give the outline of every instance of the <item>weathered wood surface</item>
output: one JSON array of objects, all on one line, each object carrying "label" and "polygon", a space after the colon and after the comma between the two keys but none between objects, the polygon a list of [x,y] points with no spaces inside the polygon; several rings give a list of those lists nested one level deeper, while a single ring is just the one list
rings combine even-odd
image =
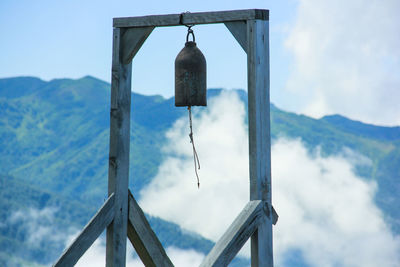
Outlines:
[{"label": "weathered wood surface", "polygon": [[122,56],[122,62],[125,64],[129,64],[132,60],[143,44],[144,42],[151,33],[153,31],[154,27],[142,27],[138,28],[128,28],[123,31],[121,44]]},{"label": "weathered wood surface", "polygon": [[[259,20],[269,20],[269,11],[260,9],[249,9],[247,10],[237,10],[229,11],[209,12],[183,13],[182,18],[183,24],[203,24],[222,23],[232,21],[240,21],[256,19]],[[121,28],[124,27],[140,27],[153,26],[157,27],[162,26],[176,26],[181,25],[180,20],[181,14],[172,14],[168,15],[155,15],[136,17],[114,18],[113,21],[113,26]]]},{"label": "weathered wood surface", "polygon": [[96,214],[92,218],[79,235],[67,249],[66,249],[61,256],[53,266],[56,267],[68,267],[73,266],[77,263],[79,259],[93,243],[103,231],[112,221],[114,217],[114,201],[115,199],[114,194],[111,194],[107,200]]},{"label": "weathered wood surface", "polygon": [[[249,158],[250,180],[250,200],[262,200],[271,203],[271,162],[270,139],[270,113],[269,80],[269,26],[268,21],[258,20],[247,20],[248,34],[248,47],[247,51],[248,59],[248,105],[249,127]],[[251,241],[251,249],[252,267],[273,267],[272,242],[272,225],[271,220],[267,220],[260,224],[258,229],[253,235]]]},{"label": "weathered wood surface", "polygon": [[172,267],[173,265],[166,253],[161,243],[151,228],[143,212],[130,192],[129,193],[129,212],[128,219],[129,217],[128,228],[128,237],[140,258],[146,267]]},{"label": "weathered wood surface", "polygon": [[113,32],[112,78],[111,85],[110,135],[108,191],[109,195],[115,193],[115,216],[113,222],[107,227],[106,264],[107,267],[125,267],[126,263],[126,242],[128,214],[128,195],[130,132],[130,116],[131,94],[131,64],[123,64],[121,61],[121,30],[116,27]]},{"label": "weathered wood surface", "polygon": [[240,250],[246,242],[256,230],[262,220],[266,215],[263,201],[259,200],[249,201],[248,203],[223,235],[203,261],[200,267],[219,266],[227,266]]},{"label": "weathered wood surface", "polygon": [[224,23],[225,25],[237,41],[241,46],[246,53],[247,53],[247,48],[248,44],[247,37],[247,25],[246,21],[236,21],[234,22],[226,22]]}]

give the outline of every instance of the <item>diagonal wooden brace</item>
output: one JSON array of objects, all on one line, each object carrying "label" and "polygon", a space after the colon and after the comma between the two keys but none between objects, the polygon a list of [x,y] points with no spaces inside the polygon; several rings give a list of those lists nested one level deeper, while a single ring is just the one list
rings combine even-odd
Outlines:
[{"label": "diagonal wooden brace", "polygon": [[65,267],[73,266],[77,263],[80,258],[93,243],[103,231],[112,221],[114,217],[114,194],[111,194],[103,205],[99,210],[92,218],[82,231],[69,247],[65,250],[61,256],[53,266],[56,267]]},{"label": "diagonal wooden brace", "polygon": [[137,203],[130,191],[129,192],[128,219],[128,229],[127,233],[128,237],[136,251],[143,263],[147,267],[167,267],[174,266],[168,257],[161,243],[151,228],[143,212],[140,207]]},{"label": "diagonal wooden brace", "polygon": [[259,225],[265,218],[269,216],[268,206],[266,202],[259,200],[255,200],[247,203],[247,204],[228,229],[218,241],[210,252],[203,261],[200,267],[217,266],[227,266],[236,255],[242,247],[257,229]]}]

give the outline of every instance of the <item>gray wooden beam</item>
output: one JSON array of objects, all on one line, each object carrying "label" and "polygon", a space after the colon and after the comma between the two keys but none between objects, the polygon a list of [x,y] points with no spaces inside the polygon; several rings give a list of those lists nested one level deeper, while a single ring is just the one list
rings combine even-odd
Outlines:
[{"label": "gray wooden beam", "polygon": [[113,30],[112,78],[111,85],[110,135],[108,191],[109,195],[115,193],[115,216],[113,222],[107,227],[106,264],[107,267],[125,267],[126,263],[126,244],[128,213],[128,195],[130,132],[130,116],[131,94],[131,63],[127,64],[122,63],[121,40],[121,30],[117,28]]},{"label": "gray wooden beam", "polygon": [[260,200],[255,200],[249,202],[237,217],[224,234],[218,241],[210,252],[203,261],[200,267],[219,266],[227,266],[240,250],[246,242],[257,229],[258,226],[266,215],[264,204],[267,204]]},{"label": "gray wooden beam", "polygon": [[[250,181],[250,199],[267,201],[271,206],[271,162],[270,139],[270,108],[269,85],[269,26],[268,21],[258,20],[248,20],[247,23],[248,50],[247,48],[248,62],[248,105],[249,127],[249,159]],[[272,234],[272,224],[271,220],[267,220],[260,225],[258,229],[253,235],[251,241],[251,249],[252,267],[273,267]]]},{"label": "gray wooden beam", "polygon": [[224,23],[225,25],[232,34],[234,37],[238,42],[246,53],[247,53],[247,25],[246,21],[235,21],[233,22],[226,22]]},{"label": "gray wooden beam", "polygon": [[92,218],[82,231],[76,238],[73,242],[63,253],[57,261],[53,266],[56,267],[66,267],[73,266],[77,263],[79,259],[93,243],[99,236],[103,231],[112,221],[114,217],[114,194],[111,194],[106,201],[99,210]]},{"label": "gray wooden beam", "polygon": [[[221,11],[217,12],[209,12],[187,13],[183,13],[182,18],[182,23],[187,24],[202,24],[223,23],[231,21],[242,21],[255,19],[262,20],[269,20],[269,11],[260,9],[249,9],[247,10]],[[182,14],[172,14],[168,15],[156,15],[136,17],[114,18],[113,21],[113,26],[121,28],[124,27],[140,27],[153,26],[157,27],[162,26],[176,26],[181,25],[180,16]]]},{"label": "gray wooden beam", "polygon": [[151,228],[143,212],[130,192],[129,193],[129,212],[128,219],[129,217],[128,228],[128,237],[140,258],[146,267],[172,267],[173,265],[166,253],[161,243]]},{"label": "gray wooden beam", "polygon": [[155,27],[141,27],[137,28],[128,28],[123,31],[121,44],[122,62],[125,64],[129,64],[132,60],[154,28]]}]

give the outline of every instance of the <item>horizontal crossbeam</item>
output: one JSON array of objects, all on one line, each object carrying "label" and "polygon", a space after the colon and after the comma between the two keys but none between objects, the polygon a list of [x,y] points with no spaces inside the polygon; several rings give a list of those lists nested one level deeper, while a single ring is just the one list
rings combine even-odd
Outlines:
[{"label": "horizontal crossbeam", "polygon": [[127,235],[132,244],[140,258],[146,267],[154,267],[158,266],[163,267],[173,267],[172,263],[168,257],[161,243],[151,228],[143,212],[140,207],[137,203],[130,191],[129,192],[128,219],[128,230]]},{"label": "horizontal crossbeam", "polygon": [[109,196],[109,197],[103,205],[99,210],[92,218],[82,231],[69,247],[65,250],[61,256],[53,266],[56,267],[68,267],[73,266],[77,263],[79,259],[112,221],[114,217],[114,198],[115,200],[114,193]]},{"label": "horizontal crossbeam", "polygon": [[158,15],[135,17],[113,18],[113,26],[118,28],[129,27],[143,27],[152,26],[156,27],[163,26],[176,26],[184,24],[202,24],[223,23],[233,21],[256,20],[269,20],[269,11],[260,9],[250,9],[246,10],[223,11],[215,12],[209,12],[187,13],[182,13],[182,18],[180,14]]},{"label": "horizontal crossbeam", "polygon": [[200,267],[223,266],[227,266],[240,250],[247,241],[257,229],[260,223],[270,214],[266,209],[268,209],[267,203],[260,200],[253,200],[248,203],[223,235],[203,261]]}]

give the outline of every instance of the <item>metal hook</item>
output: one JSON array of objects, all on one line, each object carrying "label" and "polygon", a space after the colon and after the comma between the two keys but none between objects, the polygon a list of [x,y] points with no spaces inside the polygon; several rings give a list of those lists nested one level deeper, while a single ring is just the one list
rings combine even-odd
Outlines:
[{"label": "metal hook", "polygon": [[195,36],[193,30],[192,31],[191,27],[189,27],[188,32],[186,38],[186,42],[190,41],[189,40],[189,35],[192,34],[193,40],[194,43],[195,41]]}]

